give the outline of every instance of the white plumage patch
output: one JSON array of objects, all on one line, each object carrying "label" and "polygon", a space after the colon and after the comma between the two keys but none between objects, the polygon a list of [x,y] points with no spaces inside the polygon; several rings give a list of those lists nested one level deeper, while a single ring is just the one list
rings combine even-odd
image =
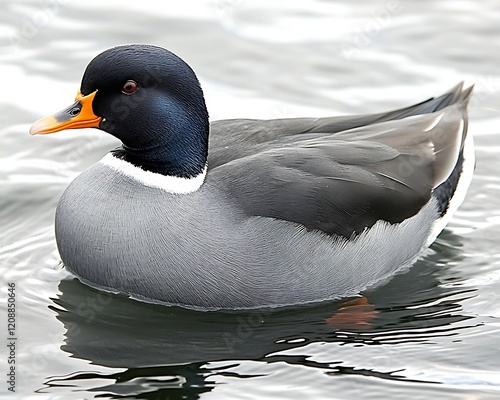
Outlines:
[{"label": "white plumage patch", "polygon": [[161,174],[145,170],[117,157],[109,152],[99,163],[108,167],[118,173],[128,177],[148,187],[160,189],[175,194],[188,194],[196,191],[203,185],[207,172],[207,165],[200,174],[190,178],[179,177]]},{"label": "white plumage patch", "polygon": [[438,114],[430,123],[428,127],[424,129],[427,132],[431,131],[434,127],[435,128],[444,116],[445,114],[445,112],[441,112],[443,113]]}]

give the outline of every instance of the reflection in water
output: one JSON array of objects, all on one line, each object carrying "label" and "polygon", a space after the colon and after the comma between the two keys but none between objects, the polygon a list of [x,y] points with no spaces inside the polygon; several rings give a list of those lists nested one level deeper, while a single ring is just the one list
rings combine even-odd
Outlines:
[{"label": "reflection in water", "polygon": [[[346,364],[341,360],[332,360],[327,363],[312,361],[316,350],[308,345],[316,343],[363,346],[390,346],[405,343],[426,344],[441,336],[452,336],[468,326],[458,323],[471,317],[461,314],[461,300],[475,296],[474,293],[450,282],[440,282],[440,277],[447,264],[461,260],[460,238],[446,232],[428,254],[413,267],[398,274],[385,284],[366,292],[369,304],[376,312],[361,329],[354,329],[350,326],[332,325],[331,320],[339,309],[346,310],[343,302],[331,302],[313,306],[248,312],[201,312],[138,302],[119,295],[107,294],[90,288],[75,279],[62,281],[59,287],[61,293],[52,308],[66,328],[66,344],[61,348],[75,357],[88,360],[93,364],[127,369],[123,372],[112,374],[84,373],[63,377],[52,377],[45,383],[52,389],[59,385],[71,385],[78,380],[77,386],[119,397],[126,393],[145,398],[194,398],[213,387],[210,377],[228,375],[246,377],[229,370],[243,360],[272,364],[277,362],[318,368],[331,375],[356,374],[394,380],[414,380],[402,370],[383,372]],[[215,369],[211,364],[220,361]]]},{"label": "reflection in water", "polygon": [[[214,385],[210,383],[210,375],[214,373],[224,373],[222,368],[215,372],[203,367],[203,363],[191,363],[193,364],[143,368],[132,368],[120,373],[105,375],[94,373],[77,373],[67,377],[49,379],[46,385],[57,386],[63,384],[67,387],[74,387],[76,391],[82,390],[92,392],[105,393],[102,397],[119,399],[125,397],[134,396],[134,398],[155,400],[168,399],[199,399],[199,394],[210,391]],[[100,382],[95,386],[86,388],[85,381]],[[112,384],[104,383],[111,380]],[[95,398],[101,397],[98,393]]]}]

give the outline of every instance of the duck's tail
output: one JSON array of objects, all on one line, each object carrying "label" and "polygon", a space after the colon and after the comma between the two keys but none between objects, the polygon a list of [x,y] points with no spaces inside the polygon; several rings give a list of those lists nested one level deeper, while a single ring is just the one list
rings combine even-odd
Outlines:
[{"label": "duck's tail", "polygon": [[463,82],[460,82],[447,92],[439,97],[429,99],[420,103],[404,108],[392,111],[393,112],[383,113],[379,114],[380,118],[377,122],[383,122],[381,121],[400,119],[416,115],[427,114],[439,111],[451,105],[456,104],[463,103],[465,109],[466,107],[471,95],[473,89],[473,85],[463,90]]},{"label": "duck's tail", "polygon": [[455,104],[461,104],[466,114],[466,107],[472,92],[473,86],[463,89],[463,82],[460,82],[450,90],[444,94],[435,98],[431,98],[417,104],[407,107],[386,112],[371,114],[336,117],[332,117],[308,120],[312,125],[303,131],[306,132],[329,132],[334,133],[372,124],[394,120],[397,120],[412,116],[433,113]]},{"label": "duck's tail", "polygon": [[437,108],[436,111],[455,104],[457,105],[457,112],[460,112],[463,122],[462,144],[458,158],[454,168],[451,173],[445,181],[433,190],[433,197],[437,200],[438,210],[440,214],[440,218],[435,224],[434,231],[436,232],[435,237],[444,228],[460,205],[463,201],[467,190],[471,182],[475,164],[473,137],[468,131],[468,122],[467,105],[472,94],[473,86],[463,89],[461,83],[448,93],[435,99],[431,100]]}]

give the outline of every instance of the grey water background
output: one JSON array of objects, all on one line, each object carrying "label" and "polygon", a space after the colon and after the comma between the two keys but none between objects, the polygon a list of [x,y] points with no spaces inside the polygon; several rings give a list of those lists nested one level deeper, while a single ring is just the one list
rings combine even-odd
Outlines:
[{"label": "grey water background", "polygon": [[[500,399],[500,191],[499,163],[500,137],[500,4],[496,1],[342,1],[312,0],[276,2],[250,0],[178,1],[9,1],[0,2],[0,223],[0,289],[3,299],[0,305],[0,398],[30,399],[253,399],[382,399]],[[157,44],[176,52],[195,69],[204,88],[211,118],[272,118],[337,115],[381,111],[414,103],[443,92],[462,80],[477,86],[470,107],[470,131],[475,135],[477,168],[465,202],[435,244],[409,269],[399,273],[386,283],[365,292],[371,312],[366,325],[333,324],[331,317],[345,306],[339,302],[297,308],[249,313],[196,312],[147,304],[94,290],[73,279],[60,263],[53,234],[54,211],[61,193],[72,179],[118,143],[98,130],[65,131],[44,137],[29,137],[28,128],[39,117],[62,109],[73,101],[85,66],[96,54],[115,45],[136,42]],[[17,301],[16,394],[7,392],[7,334],[6,299],[8,281],[16,284]]]}]

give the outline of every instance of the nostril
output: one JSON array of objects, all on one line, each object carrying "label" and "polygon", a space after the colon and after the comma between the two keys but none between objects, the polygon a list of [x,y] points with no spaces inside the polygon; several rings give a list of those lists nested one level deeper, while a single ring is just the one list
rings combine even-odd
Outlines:
[{"label": "nostril", "polygon": [[81,110],[80,108],[76,107],[72,109],[69,112],[69,114],[73,117],[79,115],[79,114]]}]

